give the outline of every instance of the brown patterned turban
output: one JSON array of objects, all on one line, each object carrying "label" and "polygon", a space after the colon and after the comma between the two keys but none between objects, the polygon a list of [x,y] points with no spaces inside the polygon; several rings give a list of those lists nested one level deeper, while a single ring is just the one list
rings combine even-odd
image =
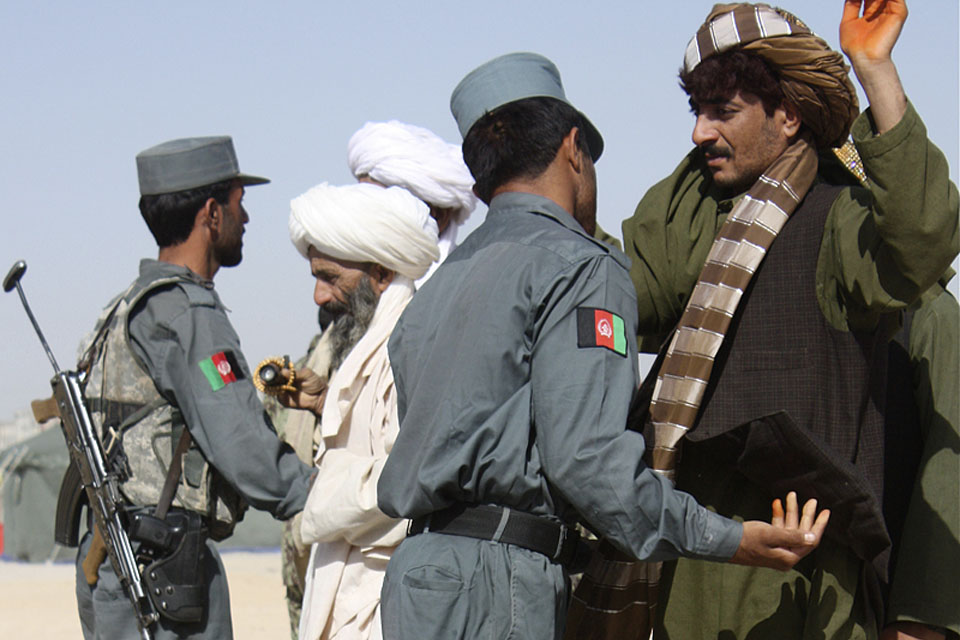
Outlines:
[{"label": "brown patterned turban", "polygon": [[737,47],[758,54],[773,66],[780,78],[780,84],[787,99],[798,108],[802,121],[812,132],[819,147],[836,147],[843,144],[859,111],[857,96],[841,54],[831,49],[824,40],[812,33],[805,24],[789,12],[763,4],[736,3],[715,5],[699,30],[687,46],[684,61],[684,71],[689,74],[704,58]]}]

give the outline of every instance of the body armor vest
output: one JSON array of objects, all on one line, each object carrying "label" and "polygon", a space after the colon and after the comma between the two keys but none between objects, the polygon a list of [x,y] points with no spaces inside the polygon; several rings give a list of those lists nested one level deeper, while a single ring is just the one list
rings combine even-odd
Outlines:
[{"label": "body armor vest", "polygon": [[[120,491],[132,506],[157,505],[179,438],[186,425],[178,408],[164,398],[131,348],[129,332],[129,314],[145,296],[161,287],[186,283],[188,295],[200,287],[181,277],[168,277],[144,283],[138,280],[107,307],[98,322],[94,339],[86,351],[80,366],[89,365],[84,391],[84,395],[108,460],[120,474]],[[206,516],[212,539],[222,539],[230,535],[246,506],[242,499],[207,461],[195,443],[191,444],[182,461],[182,470],[172,505]]]}]

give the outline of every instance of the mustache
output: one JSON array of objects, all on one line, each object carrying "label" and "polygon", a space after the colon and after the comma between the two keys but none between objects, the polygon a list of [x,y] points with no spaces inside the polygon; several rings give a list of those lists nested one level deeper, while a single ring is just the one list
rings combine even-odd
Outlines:
[{"label": "mustache", "polygon": [[731,156],[731,150],[728,148],[719,146],[717,143],[712,143],[701,146],[700,150],[703,155],[709,157],[723,157],[727,158]]},{"label": "mustache", "polygon": [[332,300],[319,307],[329,318],[335,319],[350,311],[350,306],[349,301],[344,301]]}]

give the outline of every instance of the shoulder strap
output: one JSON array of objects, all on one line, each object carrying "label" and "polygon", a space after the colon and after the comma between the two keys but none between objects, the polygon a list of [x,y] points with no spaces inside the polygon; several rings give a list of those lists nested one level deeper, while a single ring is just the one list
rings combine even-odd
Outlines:
[{"label": "shoulder strap", "polygon": [[173,500],[180,477],[182,468],[182,459],[191,444],[192,439],[188,428],[184,426],[172,459],[154,514],[159,519],[163,520],[165,517]]},{"label": "shoulder strap", "polygon": [[102,346],[105,339],[113,318],[117,310],[129,291],[129,289],[124,294],[120,295],[99,327],[97,333],[78,363],[77,368],[79,372],[87,372],[92,364],[96,354],[98,354]]},{"label": "shoulder strap", "polygon": [[[83,372],[88,371],[101,349],[114,317],[120,305],[127,299],[137,286],[138,280],[133,283],[122,293],[116,299],[108,314],[104,317],[103,321],[97,328],[97,333],[78,363],[77,370]],[[132,306],[149,291],[157,287],[185,280],[181,276],[174,277],[162,278],[149,283],[138,292],[139,293],[127,302]]]}]

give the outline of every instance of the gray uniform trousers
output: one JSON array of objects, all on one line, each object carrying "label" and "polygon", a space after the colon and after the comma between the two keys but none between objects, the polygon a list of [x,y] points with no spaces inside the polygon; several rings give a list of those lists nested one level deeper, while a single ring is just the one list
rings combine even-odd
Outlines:
[{"label": "gray uniform trousers", "polygon": [[384,640],[414,640],[456,638],[555,640],[562,638],[569,591],[569,581],[563,568],[539,553],[511,545],[465,537],[428,532],[404,539],[393,555],[388,566],[381,596],[381,609]]},{"label": "gray uniform trousers", "polygon": [[[76,593],[82,630],[85,640],[128,640],[140,637],[132,605],[123,590],[108,558],[99,566],[99,581],[92,587],[88,585],[80,565],[91,543],[92,535],[88,532],[81,541],[76,562]],[[198,623],[177,623],[162,618],[150,628],[156,640],[169,640],[181,638],[229,639],[233,637],[228,588],[225,572],[218,553],[212,541],[206,540],[207,552],[203,558],[209,602],[204,618]]]}]

